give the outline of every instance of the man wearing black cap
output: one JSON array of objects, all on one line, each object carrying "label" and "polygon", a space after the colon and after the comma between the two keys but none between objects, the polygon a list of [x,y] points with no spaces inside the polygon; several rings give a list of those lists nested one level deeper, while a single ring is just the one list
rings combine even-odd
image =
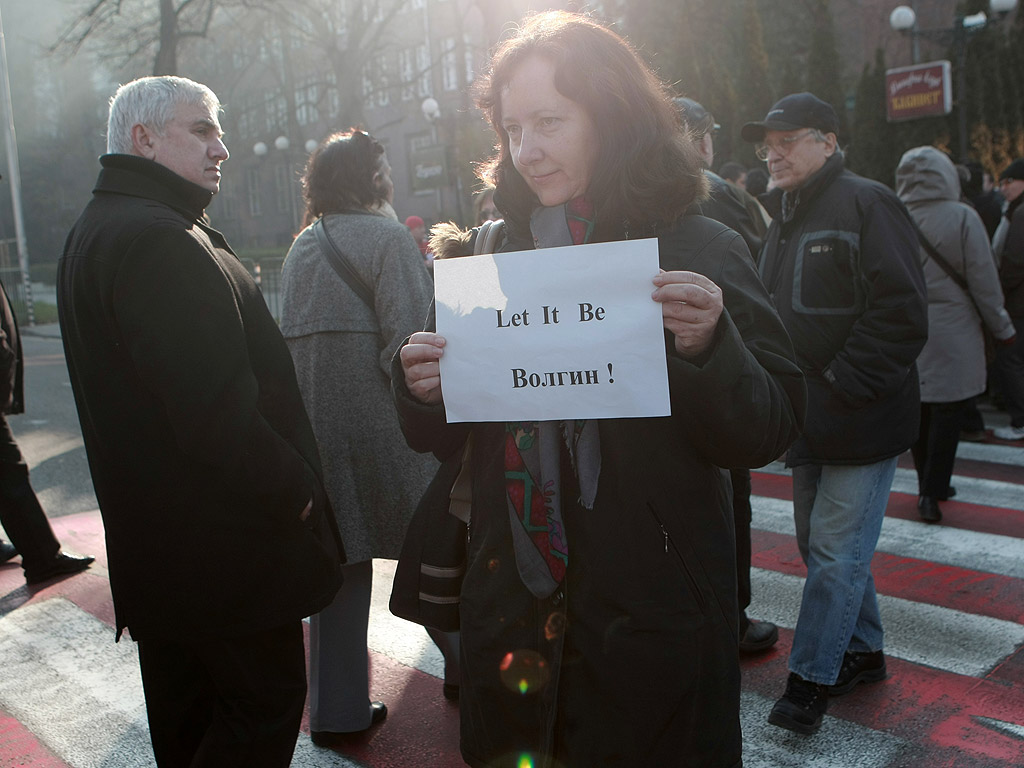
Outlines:
[{"label": "man wearing black cap", "polygon": [[[994,247],[999,265],[999,274],[1007,311],[1017,329],[1024,328],[1024,205],[1024,159],[1016,159],[1000,174],[1000,189],[1008,204],[1002,221],[994,236]],[[1016,342],[1011,346],[997,348],[995,365],[1001,394],[1011,419],[1010,425],[993,429],[994,437],[1005,440],[1024,440],[1024,334],[1018,333]]]},{"label": "man wearing black cap", "polygon": [[[752,258],[756,259],[767,229],[759,213],[751,214],[743,197],[749,198],[755,210],[760,211],[760,206],[751,196],[731,185],[709,170],[714,158],[713,135],[720,127],[709,112],[696,100],[680,96],[673,102],[690,131],[705,165],[705,173],[709,182],[709,198],[691,205],[689,213],[702,215],[720,222],[740,234],[751,253]],[[751,525],[752,519],[750,470],[746,468],[729,468],[732,487],[736,545],[739,616],[739,650],[743,653],[757,653],[769,650],[778,641],[778,628],[773,622],[750,620],[745,612],[751,602]]]},{"label": "man wearing black cap", "polygon": [[842,695],[860,684],[886,678],[882,627],[870,568],[899,454],[916,441],[919,424],[919,388],[915,361],[927,337],[926,290],[919,262],[917,236],[905,208],[889,188],[846,171],[837,143],[838,119],[832,107],[808,92],[786,96],[771,108],[764,120],[743,126],[743,140],[757,144],[757,156],[766,161],[776,188],[765,200],[774,218],[763,247],[759,267],[763,279],[790,334],[808,385],[808,404],[804,434],[791,446],[786,459],[793,472],[794,515],[799,548],[808,572],[789,661],[787,689],[768,716],[771,723],[801,733],[813,733],[820,727],[830,695]]}]

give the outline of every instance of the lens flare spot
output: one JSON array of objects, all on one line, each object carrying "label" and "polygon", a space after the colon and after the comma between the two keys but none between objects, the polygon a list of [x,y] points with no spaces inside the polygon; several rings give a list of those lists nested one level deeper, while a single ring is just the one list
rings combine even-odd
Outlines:
[{"label": "lens flare spot", "polygon": [[531,755],[527,754],[521,754],[518,759],[517,764],[517,768],[534,768],[534,761]]},{"label": "lens flare spot", "polygon": [[566,621],[566,617],[564,613],[556,612],[552,612],[548,617],[545,623],[544,632],[546,640],[551,641],[556,639],[564,634]]},{"label": "lens flare spot", "polygon": [[487,569],[492,573],[497,573],[500,568],[500,560],[496,558],[493,558],[488,561],[487,565]]},{"label": "lens flare spot", "polygon": [[550,678],[550,673],[547,662],[538,652],[531,650],[517,650],[506,654],[500,665],[500,673],[503,684],[508,688],[523,695],[537,692],[546,685]]}]

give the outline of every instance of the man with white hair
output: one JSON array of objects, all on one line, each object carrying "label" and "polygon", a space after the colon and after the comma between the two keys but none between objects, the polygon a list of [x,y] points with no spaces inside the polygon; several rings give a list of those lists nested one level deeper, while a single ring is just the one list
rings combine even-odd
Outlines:
[{"label": "man with white hair", "polygon": [[117,637],[127,628],[137,643],[157,766],[288,766],[302,718],[306,683],[301,619],[329,605],[340,584],[341,542],[326,498],[315,440],[301,399],[288,349],[256,286],[220,233],[205,225],[204,210],[220,187],[221,163],[228,158],[218,118],[220,103],[209,88],[181,77],[142,78],[120,87],[109,105],[108,148],[92,198],[68,237],[58,272],[59,315],[67,361],[105,531]]}]

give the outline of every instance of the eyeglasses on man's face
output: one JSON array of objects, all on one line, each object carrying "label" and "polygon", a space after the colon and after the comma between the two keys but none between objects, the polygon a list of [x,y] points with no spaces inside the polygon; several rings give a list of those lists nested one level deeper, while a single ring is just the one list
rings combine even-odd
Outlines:
[{"label": "eyeglasses on man's face", "polygon": [[784,155],[788,153],[798,141],[811,134],[814,133],[814,129],[809,129],[800,133],[791,136],[787,136],[777,141],[767,142],[761,142],[755,145],[755,154],[761,161],[766,161],[771,151]]}]

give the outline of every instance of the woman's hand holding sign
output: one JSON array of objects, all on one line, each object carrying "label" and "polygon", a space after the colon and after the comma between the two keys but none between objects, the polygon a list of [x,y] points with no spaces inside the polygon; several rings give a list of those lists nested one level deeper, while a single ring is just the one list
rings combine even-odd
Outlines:
[{"label": "woman's hand holding sign", "polygon": [[723,299],[721,289],[712,281],[703,275],[687,271],[662,271],[652,280],[657,287],[651,297],[662,304],[664,327],[674,334],[676,350],[683,358],[693,358],[705,352],[712,342],[719,318],[723,310]]},{"label": "woman's hand holding sign", "polygon": [[432,405],[442,402],[442,397],[439,367],[439,360],[443,353],[445,338],[435,333],[427,332],[417,332],[410,337],[409,342],[400,349],[400,357],[405,377],[406,386],[412,396],[421,403]]}]

